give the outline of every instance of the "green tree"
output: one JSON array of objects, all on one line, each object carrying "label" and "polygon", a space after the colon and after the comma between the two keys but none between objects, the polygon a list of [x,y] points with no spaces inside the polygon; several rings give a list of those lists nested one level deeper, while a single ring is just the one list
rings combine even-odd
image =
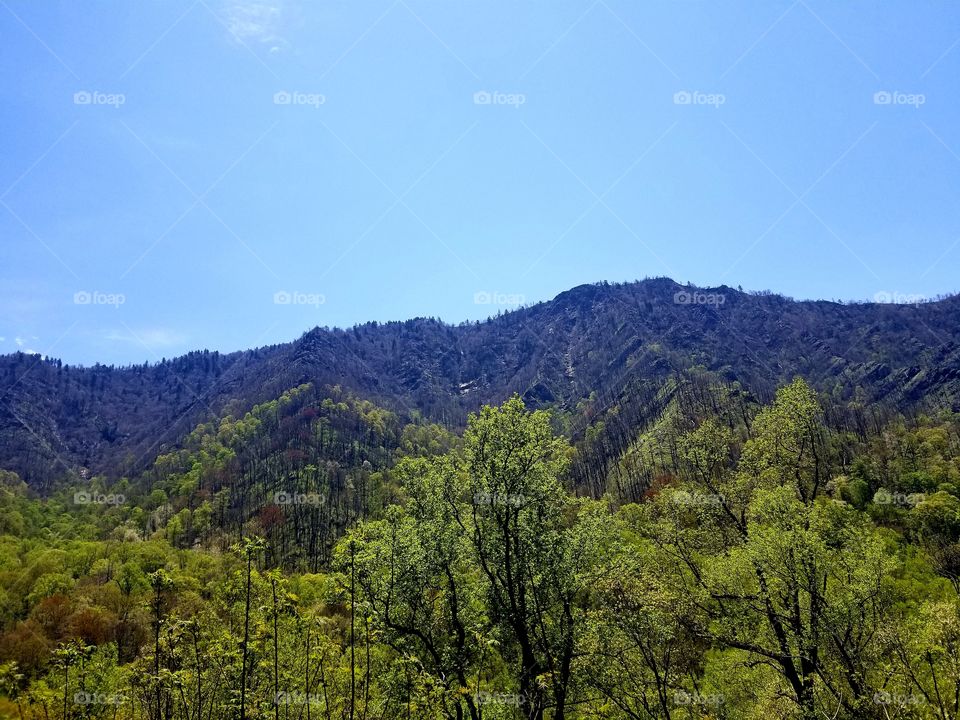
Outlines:
[{"label": "green tree", "polygon": [[569,447],[552,433],[549,415],[544,411],[528,412],[517,395],[498,408],[485,407],[467,423],[464,459],[450,479],[460,481],[448,494],[453,517],[469,542],[487,588],[489,616],[516,648],[518,702],[525,717],[540,719],[549,705],[556,720],[566,717],[578,636],[578,611],[574,604],[577,590],[576,564],[583,556],[570,529],[573,506],[560,481],[568,462]]},{"label": "green tree", "polygon": [[241,669],[239,681],[240,689],[240,699],[238,711],[238,720],[247,720],[247,706],[248,670],[250,666],[250,630],[253,567],[256,559],[266,548],[266,542],[260,537],[250,537],[244,539],[241,545],[236,548],[241,555],[245,565],[244,580],[244,600],[243,633],[241,644]]},{"label": "green tree", "polygon": [[[828,476],[825,435],[815,394],[800,379],[778,392],[775,402],[755,418],[737,467],[733,465],[729,433],[709,420],[679,443],[684,465],[685,488],[662,493],[656,506],[657,523],[648,529],[649,538],[675,560],[679,592],[709,611],[711,636],[720,646],[739,651],[777,671],[804,720],[811,720],[824,711],[833,716],[838,706],[855,717],[879,717],[882,709],[872,701],[875,679],[869,671],[875,658],[878,624],[890,615],[892,601],[887,578],[896,565],[866,516],[851,507],[819,496]],[[782,691],[772,688],[770,697]]]}]

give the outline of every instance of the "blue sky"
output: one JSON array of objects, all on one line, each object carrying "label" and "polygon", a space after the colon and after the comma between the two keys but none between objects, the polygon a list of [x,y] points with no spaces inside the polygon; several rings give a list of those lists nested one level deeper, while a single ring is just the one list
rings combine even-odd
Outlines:
[{"label": "blue sky", "polygon": [[565,0],[454,2],[447,0],[187,0],[81,3],[2,0],[0,9],[0,353],[28,349],[82,364],[154,361],[201,347],[227,351],[293,339],[310,327],[430,315],[454,322],[488,316],[517,302],[543,300],[580,283],[668,275],[680,281],[771,289],[799,298],[924,297],[959,290],[960,243],[960,8],[953,2],[834,3],[816,0],[736,2]]}]

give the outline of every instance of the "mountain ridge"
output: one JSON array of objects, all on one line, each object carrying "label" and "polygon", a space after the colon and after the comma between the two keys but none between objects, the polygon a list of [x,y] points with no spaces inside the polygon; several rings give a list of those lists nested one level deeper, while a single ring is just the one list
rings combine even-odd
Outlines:
[{"label": "mountain ridge", "polygon": [[774,388],[799,374],[839,402],[886,403],[903,410],[924,403],[960,409],[960,296],[911,305],[795,300],[771,293],[747,293],[725,286],[701,287],[657,278],[631,283],[578,285],[549,300],[483,320],[452,325],[430,318],[364,323],[347,329],[314,327],[292,342],[227,353],[197,351],[152,365],[78,367],[23,354],[0,356],[0,468],[16,471],[33,486],[43,490],[60,477],[84,470],[114,474],[134,472],[205,419],[242,412],[297,385],[339,386],[395,410],[455,427],[462,426],[468,412],[518,393],[530,405],[575,413],[635,391],[637,381],[658,385],[680,372],[699,366],[762,397],[770,397]]}]

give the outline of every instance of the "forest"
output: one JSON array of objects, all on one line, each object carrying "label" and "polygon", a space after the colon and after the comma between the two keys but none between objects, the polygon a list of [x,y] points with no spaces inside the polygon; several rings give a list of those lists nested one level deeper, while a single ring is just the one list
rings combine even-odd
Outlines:
[{"label": "forest", "polygon": [[[0,465],[46,495],[65,472],[76,482],[84,469],[111,477],[138,477],[164,446],[174,447],[199,425],[230,416],[241,417],[255,405],[271,402],[292,389],[310,383],[319,392],[334,386],[414,421],[423,419],[461,433],[468,414],[518,393],[530,408],[552,408],[567,425],[556,428],[578,441],[590,431],[602,452],[578,457],[574,473],[591,478],[591,495],[603,494],[609,456],[619,456],[647,421],[660,415],[682,375],[697,367],[709,371],[721,385],[737,384],[761,402],[770,402],[776,389],[800,375],[820,392],[828,415],[837,405],[862,413],[859,424],[878,424],[872,414],[889,408],[905,413],[922,404],[960,409],[960,294],[913,304],[810,301],[728,287],[698,287],[664,278],[649,278],[634,282],[583,284],[552,299],[473,323],[450,324],[424,317],[386,323],[368,322],[348,328],[313,328],[292,342],[229,353],[193,351],[171,359],[126,366],[81,366],[22,352],[0,356]],[[724,297],[723,305],[679,304],[674,299],[695,294]]]},{"label": "forest", "polygon": [[22,720],[466,719],[913,718],[960,718],[960,417],[948,411],[888,413],[863,423],[838,414],[830,401],[797,377],[764,403],[713,376],[679,378],[659,399],[661,413],[590,475],[578,470],[603,454],[619,404],[578,434],[570,431],[581,416],[528,408],[518,395],[473,413],[461,435],[417,415],[392,412],[335,386],[300,385],[243,413],[201,423],[177,446],[166,447],[140,475],[66,482],[44,497],[7,470],[0,476],[0,716]]}]

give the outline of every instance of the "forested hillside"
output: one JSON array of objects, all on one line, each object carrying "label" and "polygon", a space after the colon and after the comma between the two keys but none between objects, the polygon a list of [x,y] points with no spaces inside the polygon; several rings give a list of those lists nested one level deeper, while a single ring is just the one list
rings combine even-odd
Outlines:
[{"label": "forested hillside", "polygon": [[291,344],[225,355],[203,351],[149,366],[78,368],[20,353],[0,360],[0,714],[27,720],[467,719],[912,718],[960,718],[960,354],[957,297],[913,306],[795,302],[778,296],[691,288],[653,279],[636,284],[582,286],[547,302],[475,324],[452,326],[426,319],[341,330],[315,329]]},{"label": "forested hillside", "polygon": [[0,715],[39,718],[472,718],[954,718],[960,713],[960,416],[950,411],[887,418],[883,427],[859,432],[835,428],[817,394],[801,379],[782,387],[770,403],[758,406],[736,388],[700,378],[672,391],[659,421],[638,435],[621,462],[649,468],[648,474],[621,471],[644,487],[610,484],[600,498],[571,492],[571,469],[586,451],[564,438],[565,418],[526,408],[518,396],[473,416],[462,437],[421,421],[411,422],[337,388],[296,387],[242,415],[200,425],[138,477],[111,482],[101,476],[42,500],[12,473],[4,473],[0,498],[1,586]]},{"label": "forested hillside", "polygon": [[305,382],[319,388],[335,385],[399,414],[420,416],[459,431],[470,412],[518,393],[531,407],[550,408],[569,416],[578,439],[597,418],[620,406],[631,414],[626,431],[632,433],[636,424],[653,422],[678,375],[699,367],[767,402],[776,388],[800,374],[832,402],[899,409],[943,406],[960,410],[960,297],[913,305],[798,302],[773,294],[751,294],[727,287],[700,289],[657,278],[636,283],[579,286],[548,302],[496,316],[482,323],[453,326],[429,319],[358,326],[347,330],[315,328],[293,343],[228,354],[200,352],[145,366],[80,368],[20,353],[0,358],[0,466],[18,473],[30,486],[44,492],[87,471],[115,478],[141,473],[167,447],[175,446],[200,423],[244,413]]}]

